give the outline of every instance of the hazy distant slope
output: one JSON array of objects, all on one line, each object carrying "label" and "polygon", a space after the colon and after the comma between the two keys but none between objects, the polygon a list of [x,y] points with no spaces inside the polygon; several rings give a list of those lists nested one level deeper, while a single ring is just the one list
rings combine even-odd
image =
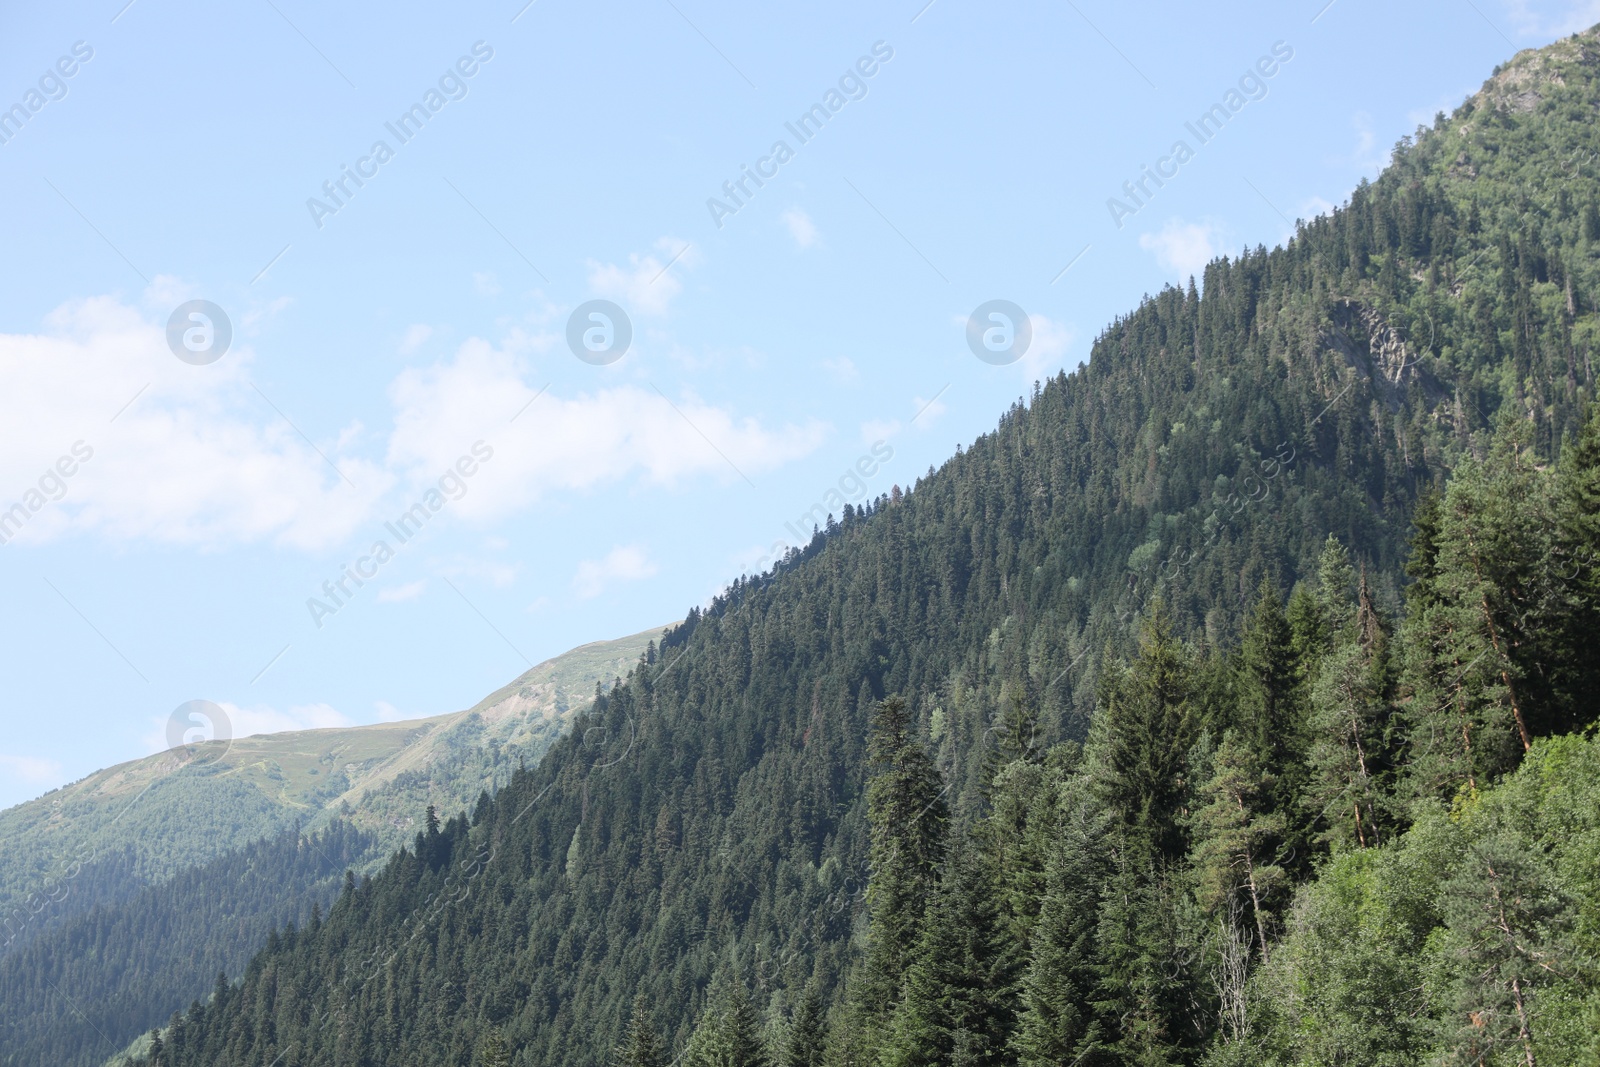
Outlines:
[{"label": "hazy distant slope", "polygon": [[409,838],[409,827],[430,802],[447,812],[466,806],[507,776],[519,761],[535,762],[576,711],[591,702],[595,686],[628,673],[660,628],[618,639],[586,644],[537,665],[469,710],[423,719],[345,728],[289,732],[235,739],[220,758],[181,764],[168,752],[120,764],[0,813],[0,953],[24,942],[50,923],[99,903],[128,899],[144,886],[295,825],[324,825],[336,811],[372,834],[376,843],[370,859],[382,856]]},{"label": "hazy distant slope", "polygon": [[219,972],[237,973],[274,929],[311,924],[315,907],[325,910],[340,890],[347,869],[371,851],[371,840],[337,823],[327,833],[303,836],[293,831],[237,849],[202,866],[183,870],[163,884],[148,886],[124,902],[98,906],[61,922],[0,958],[0,1066],[92,1067],[115,1053],[132,1038],[166,1022],[172,1012],[208,995]]}]

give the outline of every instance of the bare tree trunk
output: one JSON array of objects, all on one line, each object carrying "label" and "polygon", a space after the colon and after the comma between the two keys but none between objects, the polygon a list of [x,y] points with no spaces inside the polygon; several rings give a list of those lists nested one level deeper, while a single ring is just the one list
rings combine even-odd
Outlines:
[{"label": "bare tree trunk", "polygon": [[1220,1002],[1219,1022],[1226,1043],[1237,1043],[1246,1040],[1249,1035],[1246,989],[1250,951],[1249,934],[1238,927],[1238,901],[1230,899],[1228,917],[1219,920],[1220,932],[1220,962],[1213,972],[1213,981]]},{"label": "bare tree trunk", "polygon": [[1531,1033],[1525,1009],[1522,991],[1518,979],[1513,979],[1512,988],[1519,1021],[1519,1037],[1523,1045],[1526,1067],[1535,1067],[1535,1061],[1532,1043]]},{"label": "bare tree trunk", "polygon": [[[1254,870],[1251,850],[1247,844],[1242,852],[1247,874],[1247,884],[1251,897],[1253,912],[1259,938],[1263,965],[1268,964],[1268,942],[1263,913]],[[1241,796],[1235,794],[1235,800],[1241,812],[1245,811]]]}]

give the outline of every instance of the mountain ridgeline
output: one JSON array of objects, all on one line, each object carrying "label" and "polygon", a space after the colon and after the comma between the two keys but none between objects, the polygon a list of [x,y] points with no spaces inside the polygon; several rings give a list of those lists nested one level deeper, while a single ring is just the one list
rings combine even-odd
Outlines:
[{"label": "mountain ridgeline", "polygon": [[662,631],[658,628],[628,637],[586,644],[536,666],[465,711],[426,719],[248,737],[203,748],[196,760],[165,753],[107,769],[0,815],[0,1066],[18,1067],[47,1061],[60,1067],[95,1067],[181,1007],[212,991],[218,971],[237,974],[273,927],[303,922],[338,895],[346,870],[374,871],[411,839],[430,805],[456,811],[507,780],[523,762],[535,762],[593,696],[627,669]]},{"label": "mountain ridgeline", "polygon": [[537,665],[468,710],[423,719],[245,737],[206,747],[195,760],[164,752],[106,769],[0,813],[0,958],[73,915],[128,898],[185,870],[232,852],[242,843],[267,838],[292,828],[318,828],[341,817],[372,838],[371,864],[381,865],[391,850],[407,843],[426,805],[453,810],[472,803],[483,790],[503,783],[520,761],[536,761],[601,685],[610,685],[662,631],[658,628],[624,638],[584,645]]},{"label": "mountain ridgeline", "polygon": [[308,925],[277,935],[236,980],[156,1034],[140,1062],[165,1067],[631,1064],[1041,1064],[1522,1062],[1576,1056],[1594,1027],[1596,747],[1571,731],[1592,722],[1594,666],[1576,622],[1596,618],[1600,425],[1585,422],[1600,331],[1600,40],[1594,31],[1516,57],[1458,111],[1401,142],[1387,171],[1281,246],[1211,263],[1200,288],[1166,289],[1103,333],[1083,370],[1047,381],[988,433],[911,487],[846,510],[806,547],[673,626],[541,761],[466,813],[436,825]]}]

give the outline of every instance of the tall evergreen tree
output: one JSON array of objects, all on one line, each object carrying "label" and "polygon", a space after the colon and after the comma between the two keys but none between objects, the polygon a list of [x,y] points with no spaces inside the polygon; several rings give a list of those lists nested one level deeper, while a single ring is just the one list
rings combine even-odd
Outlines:
[{"label": "tall evergreen tree", "polygon": [[1274,778],[1263,770],[1253,748],[1231,731],[1225,734],[1212,759],[1213,775],[1199,790],[1204,806],[1196,813],[1194,862],[1202,905],[1213,914],[1231,915],[1239,906],[1241,894],[1256,929],[1256,942],[1263,962],[1268,960],[1272,909],[1288,875],[1273,860],[1287,824],[1283,814],[1269,810]]},{"label": "tall evergreen tree", "polygon": [[685,1067],[766,1067],[770,1062],[762,1040],[760,1019],[741,981],[731,980],[698,1021],[681,1059]]},{"label": "tall evergreen tree", "polygon": [[1572,920],[1573,904],[1539,855],[1517,834],[1501,829],[1469,845],[1467,862],[1442,886],[1441,901],[1449,947],[1459,963],[1454,976],[1455,1011],[1442,1022],[1443,1035],[1464,1063],[1519,1063],[1534,1067],[1536,998],[1538,991],[1567,968],[1556,950]]},{"label": "tall evergreen tree", "polygon": [[815,982],[807,982],[791,1018],[782,1058],[782,1067],[823,1067],[827,1030],[822,1001]]},{"label": "tall evergreen tree", "polygon": [[1045,874],[1044,891],[1023,984],[1021,1011],[1013,1044],[1020,1063],[1032,1067],[1055,1067],[1068,1062],[1093,1067],[1109,1062],[1108,1025],[1098,1017],[1092,1005],[1097,987],[1097,947],[1095,938],[1101,889],[1108,875],[1107,836],[1112,824],[1106,811],[1087,787],[1087,777],[1078,774],[1058,786],[1056,831]]},{"label": "tall evergreen tree", "polygon": [[1158,1067],[1189,1062],[1209,1030],[1201,978],[1201,928],[1177,869],[1125,843],[1112,845],[1112,867],[1103,888],[1096,932],[1097,980],[1092,1004],[1097,1014],[1109,1023],[1104,1043],[1085,1044],[1084,1051],[1108,1055],[1113,1063]]},{"label": "tall evergreen tree", "polygon": [[1560,728],[1569,729],[1594,722],[1600,715],[1593,698],[1600,690],[1600,625],[1600,403],[1591,403],[1584,425],[1576,440],[1563,450],[1555,490],[1556,533],[1552,564],[1556,586],[1560,646],[1558,692]]},{"label": "tall evergreen tree", "polygon": [[1266,796],[1261,798],[1260,812],[1282,816],[1284,823],[1280,831],[1283,855],[1295,857],[1302,869],[1309,860],[1309,830],[1298,816],[1298,800],[1307,785],[1307,707],[1305,669],[1296,651],[1294,631],[1275,590],[1265,580],[1246,626],[1234,664],[1231,692],[1234,709],[1222,729],[1231,725],[1239,732],[1239,740],[1253,756],[1263,779],[1269,783]]},{"label": "tall evergreen tree", "polygon": [[883,1060],[885,1067],[933,1067],[945,1064],[988,1065],[1005,1063],[1016,1012],[1018,960],[997,907],[992,872],[980,862],[975,849],[963,848],[951,856],[906,974],[904,998],[897,1009]]},{"label": "tall evergreen tree", "polygon": [[646,998],[641,994],[635,998],[628,1026],[622,1043],[615,1049],[612,1061],[613,1067],[665,1067],[667,1059],[662,1042],[651,1023]]},{"label": "tall evergreen tree", "polygon": [[940,773],[914,733],[909,708],[902,697],[892,696],[877,704],[868,749],[870,778],[867,790],[871,873],[866,896],[872,921],[864,975],[867,1003],[879,1011],[891,1005],[897,996],[907,956],[917,940],[924,912],[934,892],[944,851],[945,827],[948,816]]},{"label": "tall evergreen tree", "polygon": [[1312,689],[1309,754],[1310,776],[1304,799],[1308,812],[1321,827],[1320,840],[1335,847],[1371,847],[1382,843],[1380,819],[1381,776],[1385,769],[1388,708],[1387,702],[1386,643],[1382,622],[1373,606],[1364,579],[1353,598],[1354,573],[1343,545],[1330,535],[1320,561],[1317,597],[1321,616],[1331,638],[1331,647],[1321,660]]},{"label": "tall evergreen tree", "polygon": [[478,1067],[511,1067],[511,1051],[500,1028],[496,1027],[489,1030],[479,1043],[477,1057]]},{"label": "tall evergreen tree", "polygon": [[1464,460],[1452,477],[1436,516],[1426,515],[1413,560],[1419,594],[1408,614],[1404,659],[1407,700],[1402,714],[1409,744],[1406,791],[1410,797],[1448,799],[1463,789],[1471,793],[1516,765],[1535,735],[1568,723],[1570,717],[1555,709],[1559,684],[1549,669],[1564,660],[1558,643],[1566,613],[1556,593],[1551,539],[1556,517],[1550,482],[1527,447],[1528,426],[1509,418],[1502,423],[1486,461]]},{"label": "tall evergreen tree", "polygon": [[1183,841],[1176,813],[1186,785],[1183,774],[1185,757],[1193,738],[1196,715],[1193,705],[1192,653],[1173,633],[1170,619],[1161,601],[1154,602],[1140,633],[1138,656],[1127,668],[1103,680],[1103,707],[1092,738],[1102,798],[1120,817],[1133,845],[1145,853],[1174,859],[1183,853]]}]

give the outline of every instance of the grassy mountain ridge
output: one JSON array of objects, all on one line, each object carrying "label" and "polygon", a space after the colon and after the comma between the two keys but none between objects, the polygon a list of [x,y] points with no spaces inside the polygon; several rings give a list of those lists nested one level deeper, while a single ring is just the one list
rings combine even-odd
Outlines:
[{"label": "grassy mountain ridge", "polygon": [[624,638],[587,644],[537,665],[466,711],[415,720],[234,738],[221,758],[184,764],[168,752],[114,766],[0,813],[0,949],[30,937],[51,918],[76,913],[95,903],[128,899],[145,884],[161,882],[179,869],[200,865],[230,850],[295,826],[316,827],[341,816],[373,839],[368,864],[411,838],[411,826],[430,802],[446,810],[465,806],[506,777],[519,760],[534,761],[596,690],[627,671],[661,631],[652,629]]},{"label": "grassy mountain ridge", "polygon": [[[849,508],[807,547],[691,614],[534,769],[516,773],[492,802],[432,830],[370,882],[343,894],[323,923],[270,943],[212,1008],[192,1013],[164,1035],[160,1067],[290,1061],[308,1066],[605,1063],[625,1032],[631,1003],[674,1053],[690,1048],[698,1019],[801,1019],[807,991],[835,1006],[869,947],[867,881],[886,861],[869,823],[868,766],[892,775],[911,766],[867,751],[878,701],[903,695],[905,744],[929,750],[933,797],[898,828],[932,817],[963,830],[990,812],[996,760],[1091,736],[1100,697],[1134,702],[1166,674],[1122,668],[1136,625],[1163,601],[1173,632],[1211,650],[1232,644],[1262,586],[1316,585],[1331,532],[1352,549],[1367,621],[1400,604],[1414,504],[1452,468],[1489,451],[1490,427],[1506,411],[1528,421],[1546,456],[1558,452],[1592,392],[1600,282],[1600,186],[1592,169],[1560,170],[1575,149],[1600,149],[1600,38],[1595,32],[1517,57],[1460,110],[1398,147],[1393,165],[1338,210],[1302,225],[1288,245],[1210,263],[1201,289],[1166,289],[1105,330],[1082,371],[1053,378],[910,491]],[[1108,849],[1085,866],[1128,888],[1115,921],[1129,928],[1179,924],[1165,897]],[[929,930],[969,957],[990,921],[971,870],[939,890],[956,920]],[[1157,1018],[1145,1034],[1157,1051],[1137,1062],[1194,1062],[1199,1042],[1162,1031]],[[1148,1008],[1170,978],[1160,969],[1126,979]],[[994,1049],[974,1051],[975,1031],[956,1026],[970,1062],[1008,1062]],[[1096,1063],[1117,1062],[1113,1034],[1095,1038]],[[1108,1001],[1112,1025],[1145,1017]],[[1078,809],[1088,824],[1106,804],[1088,795]],[[701,1042],[693,1062],[728,1062]],[[1018,977],[985,956],[999,985]],[[932,966],[912,976],[935,989]]]}]

